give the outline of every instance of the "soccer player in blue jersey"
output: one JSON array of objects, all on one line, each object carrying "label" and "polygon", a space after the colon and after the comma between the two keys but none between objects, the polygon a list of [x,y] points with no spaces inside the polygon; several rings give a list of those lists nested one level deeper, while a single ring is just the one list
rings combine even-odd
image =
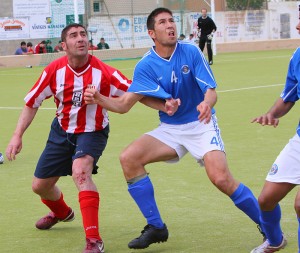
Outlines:
[{"label": "soccer player in blue jersey", "polygon": [[[266,253],[278,251],[286,246],[287,241],[283,234],[280,224],[281,214],[281,209],[279,203],[296,185],[300,185],[300,121],[297,127],[296,134],[292,137],[284,148],[280,153],[272,166],[266,178],[265,183],[258,199],[261,210],[261,223],[267,238],[265,242],[250,252],[252,253]],[[287,114],[298,100],[300,97],[300,47],[294,53],[289,64],[285,86],[280,96],[267,113],[252,120],[252,122],[256,122],[262,125],[267,125],[277,127],[279,123],[279,118]],[[295,201],[295,209],[299,225],[298,234],[298,252],[300,253],[300,190],[297,194]],[[300,35],[300,21],[296,28]]]},{"label": "soccer player in blue jersey", "polygon": [[[172,116],[159,110],[160,124],[156,129],[143,135],[128,146],[120,156],[121,165],[128,184],[128,191],[140,209],[146,219],[147,223],[139,237],[134,239],[128,244],[129,248],[138,249],[147,248],[150,244],[167,241],[168,237],[168,229],[161,217],[154,196],[154,189],[150,179],[145,169],[145,165],[161,161],[175,162],[179,160],[188,152],[193,156],[200,165],[204,165],[208,176],[212,183],[222,192],[230,197],[236,206],[251,218],[256,224],[260,225],[258,202],[248,187],[234,179],[228,168],[223,143],[218,126],[214,108],[217,100],[216,83],[212,72],[200,49],[195,45],[185,42],[177,41],[177,34],[175,22],[171,11],[165,8],[157,8],[148,16],[147,23],[148,33],[155,44],[144,56],[135,67],[132,85],[126,93],[118,98],[107,98],[101,95],[95,90],[90,89],[85,92],[85,102],[90,103],[97,103],[111,111],[125,113],[138,101],[145,97],[150,96],[166,100],[170,109],[176,111]],[[182,105],[178,106],[180,100]]]}]

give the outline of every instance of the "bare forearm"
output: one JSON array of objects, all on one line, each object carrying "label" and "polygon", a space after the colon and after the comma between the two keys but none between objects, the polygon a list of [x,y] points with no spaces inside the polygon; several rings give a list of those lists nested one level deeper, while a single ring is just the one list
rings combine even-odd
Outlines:
[{"label": "bare forearm", "polygon": [[94,94],[92,94],[92,100],[90,100],[90,103],[96,103],[108,110],[113,112],[122,114],[127,112],[132,108],[134,104],[142,98],[142,95],[140,95],[133,93],[126,93],[123,95],[119,97],[113,97],[115,98],[103,96],[98,92]]},{"label": "bare forearm", "polygon": [[24,133],[31,123],[35,116],[38,109],[39,108],[32,108],[25,106],[24,107],[19,118],[16,128],[14,132],[14,135],[16,135],[20,137],[22,137]]},{"label": "bare forearm", "polygon": [[22,137],[24,133],[31,123],[35,116],[38,109],[36,107],[35,109],[25,106],[22,111],[20,116],[15,130],[6,150],[6,155],[9,161],[15,160],[16,159],[16,155],[21,151],[22,147]]},{"label": "bare forearm", "polygon": [[279,98],[275,103],[270,109],[267,113],[267,114],[271,114],[274,118],[278,118],[282,117],[289,112],[292,107],[293,107],[295,103],[293,102],[285,102],[281,99],[283,98]]},{"label": "bare forearm", "polygon": [[204,102],[208,104],[210,108],[213,108],[215,105],[217,101],[217,94],[215,90],[216,89],[208,89],[206,93],[204,98]]},{"label": "bare forearm", "polygon": [[288,113],[295,103],[293,102],[284,102],[280,97],[275,103],[270,109],[267,113],[255,118],[251,121],[252,123],[255,122],[264,126],[267,125],[277,127],[279,123],[279,118],[283,116]]},{"label": "bare forearm", "polygon": [[165,111],[165,100],[160,99],[151,97],[144,97],[139,101],[143,104],[151,108],[156,110]]},{"label": "bare forearm", "polygon": [[111,98],[103,96],[100,96],[102,97],[96,100],[97,104],[98,104],[102,107],[112,112],[119,113],[124,113],[128,112],[130,108],[124,104],[123,104],[121,99],[119,98]]}]

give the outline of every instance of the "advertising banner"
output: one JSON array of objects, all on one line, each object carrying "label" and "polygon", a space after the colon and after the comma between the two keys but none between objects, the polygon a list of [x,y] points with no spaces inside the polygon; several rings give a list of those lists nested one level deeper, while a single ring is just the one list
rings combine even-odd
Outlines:
[{"label": "advertising banner", "polygon": [[30,38],[29,27],[29,20],[28,16],[23,18],[0,18],[0,40],[6,40],[21,39]]}]

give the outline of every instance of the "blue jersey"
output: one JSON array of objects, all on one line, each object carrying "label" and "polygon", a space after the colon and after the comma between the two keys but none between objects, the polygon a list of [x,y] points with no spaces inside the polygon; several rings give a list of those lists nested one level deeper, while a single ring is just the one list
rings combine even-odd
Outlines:
[{"label": "blue jersey", "polygon": [[[284,102],[297,102],[300,96],[300,67],[300,48],[298,48],[294,53],[290,61],[287,74],[285,86],[281,94],[281,98],[282,98]],[[297,132],[300,137],[300,121],[297,128]]]},{"label": "blue jersey", "polygon": [[[217,86],[212,72],[204,56],[199,48],[192,44],[185,42],[178,42],[174,51],[169,59],[165,59],[159,56],[155,51],[155,47],[148,51],[135,67],[132,84],[127,91],[163,99],[172,98],[181,100],[181,104],[176,112],[172,117],[163,112],[159,111],[160,121],[169,124],[184,124],[198,120],[199,113],[196,108],[204,99],[204,95],[209,87],[213,89]],[[211,113],[215,113],[214,108]]]}]

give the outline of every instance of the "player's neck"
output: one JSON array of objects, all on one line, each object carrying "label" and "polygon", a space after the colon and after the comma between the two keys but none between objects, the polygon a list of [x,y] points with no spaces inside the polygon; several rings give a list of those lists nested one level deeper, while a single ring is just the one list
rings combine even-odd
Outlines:
[{"label": "player's neck", "polygon": [[174,51],[176,46],[175,45],[173,46],[165,46],[158,44],[155,46],[155,50],[157,54],[161,57],[166,59],[170,58]]},{"label": "player's neck", "polygon": [[68,58],[68,64],[69,64],[71,68],[75,70],[80,68],[86,65],[89,60],[89,55],[87,54],[88,55],[84,56]]}]

